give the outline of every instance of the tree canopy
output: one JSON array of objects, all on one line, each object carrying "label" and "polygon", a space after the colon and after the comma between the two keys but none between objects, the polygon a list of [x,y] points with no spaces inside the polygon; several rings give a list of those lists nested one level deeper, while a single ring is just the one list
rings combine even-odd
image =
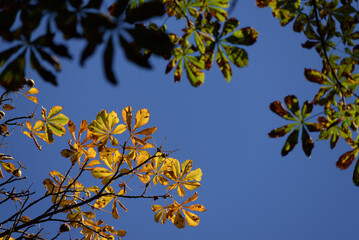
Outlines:
[{"label": "tree canopy", "polygon": [[[79,66],[84,65],[97,49],[101,49],[103,69],[107,80],[115,85],[118,81],[114,71],[114,66],[115,49],[121,49],[128,60],[143,68],[151,68],[151,56],[158,55],[168,61],[164,73],[173,73],[175,82],[181,80],[184,74],[192,86],[199,87],[204,83],[206,72],[216,65],[227,82],[231,81],[233,65],[240,68],[248,65],[248,54],[246,49],[260,39],[259,33],[252,27],[239,27],[239,20],[228,14],[231,2],[227,0],[114,1],[110,4],[100,0],[62,0],[55,4],[39,0],[0,1],[0,36],[4,43],[0,55],[0,84],[5,88],[0,100],[2,106],[0,132],[4,139],[11,137],[9,126],[16,126],[35,143],[35,147],[41,150],[43,142],[53,143],[57,137],[70,133],[68,148],[61,151],[62,157],[68,158],[70,166],[67,172],[53,170],[43,182],[46,193],[38,199],[30,201],[34,193],[28,189],[16,194],[11,187],[25,179],[22,172],[26,167],[20,162],[16,165],[11,154],[1,154],[0,178],[4,179],[0,186],[7,186],[1,193],[4,197],[0,205],[11,200],[20,206],[20,210],[0,220],[0,225],[8,225],[0,229],[0,239],[9,239],[14,234],[18,237],[42,238],[41,231],[27,231],[37,224],[55,221],[63,223],[54,239],[71,228],[79,228],[86,239],[108,239],[125,236],[126,231],[114,227],[95,217],[98,211],[107,211],[115,220],[120,217],[119,209],[128,211],[121,199],[146,198],[155,200],[164,199],[164,204],[153,204],[154,220],[163,224],[168,220],[179,228],[199,225],[199,217],[191,211],[206,211],[204,205],[193,203],[198,197],[197,191],[188,197],[187,193],[201,186],[202,172],[200,168],[192,170],[193,160],[187,160],[181,163],[155,142],[152,135],[158,129],[154,127],[138,130],[148,123],[149,111],[144,107],[135,114],[129,105],[120,112],[101,110],[92,122],[82,121],[76,128],[75,123],[62,113],[62,106],[43,107],[29,114],[9,118],[5,112],[16,110],[15,97],[18,93],[38,105],[37,95],[39,91],[34,85],[34,81],[26,76],[26,70],[29,66],[40,75],[42,79],[53,84],[58,85],[56,73],[61,70],[60,58],[72,59],[74,55],[67,49],[71,41],[80,40],[85,46],[79,53]],[[358,1],[342,0],[327,1],[323,0],[292,1],[280,0],[256,0],[255,4],[261,8],[270,8],[282,27],[292,24],[292,30],[305,36],[306,40],[302,43],[303,51],[315,51],[321,60],[321,69],[309,66],[303,69],[303,78],[316,85],[317,93],[300,106],[298,97],[292,93],[284,97],[284,104],[279,100],[269,103],[269,109],[289,123],[269,132],[269,137],[274,138],[288,136],[281,151],[282,156],[288,155],[301,140],[304,155],[311,157],[315,138],[328,141],[331,149],[335,148],[340,139],[347,143],[349,150],[342,153],[335,165],[340,169],[347,169],[356,160],[359,150],[358,128],[359,120],[357,87],[359,83],[359,75],[355,68],[359,61],[359,50],[357,25],[359,21]],[[26,211],[43,200],[50,200],[52,205],[34,218],[27,217]],[[136,195],[129,195],[129,183],[134,177],[144,190]],[[101,182],[95,187],[79,180],[85,174]],[[359,187],[359,161],[354,166],[353,183]],[[148,195],[151,186],[163,187],[161,194]],[[126,132],[128,136],[119,141],[117,135]]]}]

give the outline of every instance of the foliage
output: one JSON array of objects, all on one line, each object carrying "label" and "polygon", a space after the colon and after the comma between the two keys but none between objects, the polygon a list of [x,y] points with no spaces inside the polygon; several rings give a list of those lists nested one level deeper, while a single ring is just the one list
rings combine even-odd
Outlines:
[{"label": "foliage", "polygon": [[[285,96],[285,103],[290,112],[286,110],[280,101],[271,102],[270,109],[275,113],[292,123],[273,130],[268,135],[273,138],[282,137],[289,134],[282,151],[283,156],[288,154],[298,142],[300,130],[302,134],[301,138],[304,153],[309,157],[314,146],[314,142],[308,132],[319,132],[318,140],[329,140],[331,149],[335,148],[340,138],[346,141],[352,149],[340,156],[336,164],[339,169],[347,169],[356,158],[359,150],[358,140],[359,112],[359,97],[355,92],[359,83],[359,74],[355,72],[355,68],[359,63],[359,45],[357,41],[359,37],[358,27],[359,19],[359,12],[357,8],[358,0],[335,0],[331,1],[319,0],[302,1],[298,0],[293,1],[275,0],[255,0],[258,7],[270,7],[274,16],[278,18],[282,27],[293,21],[293,31],[304,34],[308,40],[301,47],[308,49],[314,49],[322,59],[322,70],[304,68],[304,75],[307,80],[320,85],[317,93],[311,101],[306,101],[300,110],[297,98],[292,95]],[[354,169],[353,182],[359,187],[359,167],[358,160]],[[323,109],[316,114],[311,116],[313,107]],[[317,115],[317,122],[309,122],[313,119]]]},{"label": "foliage", "polygon": [[[212,68],[212,63],[215,59],[226,80],[230,82],[232,75],[230,61],[239,68],[248,65],[248,55],[241,45],[250,46],[256,41],[258,34],[254,29],[249,27],[238,29],[239,21],[233,18],[229,18],[226,9],[229,5],[229,0],[154,0],[150,1],[124,0],[118,0],[108,7],[102,0],[58,0],[55,5],[43,0],[5,0],[0,2],[0,36],[4,42],[9,42],[0,54],[0,66],[2,70],[0,74],[0,84],[8,90],[16,90],[23,85],[25,67],[29,62],[33,69],[37,71],[44,80],[56,85],[57,81],[55,73],[61,70],[60,58],[72,59],[72,55],[68,51],[66,43],[70,40],[79,39],[84,42],[85,46],[81,53],[80,64],[84,65],[86,61],[100,46],[104,44],[103,59],[103,64],[105,75],[108,81],[114,84],[118,82],[113,71],[113,61],[116,44],[122,48],[128,60],[144,68],[151,68],[149,60],[152,54],[161,56],[169,61],[166,70],[167,74],[174,68],[174,81],[180,81],[182,77],[183,67],[192,86],[198,86],[202,84],[205,78],[204,69],[208,70]],[[169,18],[174,18],[182,21],[183,30],[176,35],[173,28],[171,34],[166,31],[167,25],[150,22],[166,15]],[[61,38],[61,43],[56,42]]]},{"label": "foliage", "polygon": [[[18,162],[18,166],[13,163],[14,159],[11,155],[0,154],[0,181],[1,191],[0,211],[7,214],[1,214],[0,221],[0,239],[15,239],[19,238],[44,239],[43,229],[51,223],[60,222],[59,232],[51,239],[55,239],[72,228],[78,229],[85,239],[113,239],[122,237],[126,235],[126,231],[110,225],[106,221],[101,219],[101,212],[110,214],[114,219],[118,219],[123,213],[129,211],[123,203],[123,199],[150,199],[154,201],[164,199],[163,205],[155,204],[151,207],[155,213],[154,220],[163,224],[167,219],[180,229],[186,226],[198,226],[200,218],[192,211],[202,212],[206,210],[202,204],[192,204],[198,197],[197,191],[180,204],[176,198],[184,198],[187,191],[197,190],[201,185],[202,172],[200,168],[193,170],[193,160],[187,160],[180,164],[177,159],[170,157],[173,151],[165,151],[160,147],[155,146],[153,136],[158,127],[146,127],[149,121],[150,114],[147,109],[140,109],[135,115],[131,106],[124,108],[121,113],[123,125],[116,111],[101,110],[90,124],[84,119],[78,127],[64,114],[62,106],[53,106],[49,111],[42,107],[40,119],[34,112],[29,115],[7,119],[4,110],[0,112],[3,122],[0,126],[1,134],[4,138],[9,137],[8,126],[11,125],[23,128],[22,133],[32,139],[38,149],[42,149],[39,140],[49,144],[54,142],[56,137],[62,137],[68,132],[71,136],[68,142],[68,148],[61,151],[62,157],[68,158],[69,169],[65,172],[53,170],[49,172],[49,177],[43,180],[44,194],[36,195],[32,188],[25,188],[27,162]],[[15,105],[13,98],[14,93],[20,94],[37,104],[38,100],[36,96],[29,96],[39,92],[34,86],[33,80],[25,79],[31,89],[25,90],[25,85],[16,92],[5,91],[1,97],[0,104],[5,111],[14,111]],[[155,188],[163,194],[148,195],[149,190]],[[6,215],[11,211],[7,210],[9,201],[14,201],[12,214]],[[15,187],[23,189],[18,193],[14,191]],[[134,192],[134,187],[144,188]],[[97,182],[94,186],[91,182]]]}]

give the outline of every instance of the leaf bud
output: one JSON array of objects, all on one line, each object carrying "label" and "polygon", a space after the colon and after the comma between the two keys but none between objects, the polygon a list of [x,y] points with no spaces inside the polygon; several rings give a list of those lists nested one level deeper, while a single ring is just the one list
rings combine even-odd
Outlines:
[{"label": "leaf bud", "polygon": [[33,79],[28,79],[26,82],[27,87],[30,88],[34,87],[35,83]]},{"label": "leaf bud", "polygon": [[70,231],[70,227],[67,223],[63,223],[63,225],[62,223],[59,229],[59,233],[67,232]]},{"label": "leaf bud", "polygon": [[13,176],[17,177],[21,177],[22,175],[22,171],[19,169],[15,169],[13,173]]}]

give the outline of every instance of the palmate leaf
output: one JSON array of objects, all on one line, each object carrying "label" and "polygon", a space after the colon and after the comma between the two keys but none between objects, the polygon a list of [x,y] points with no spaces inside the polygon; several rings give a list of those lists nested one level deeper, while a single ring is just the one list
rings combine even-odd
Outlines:
[{"label": "palmate leaf", "polygon": [[174,49],[173,57],[168,64],[166,69],[166,73],[169,73],[176,66],[174,77],[175,82],[180,81],[182,77],[183,64],[186,72],[186,75],[192,86],[198,87],[205,81],[205,76],[202,70],[205,68],[204,58],[200,56],[195,56],[191,55],[195,52],[195,47],[192,45],[185,44],[180,48]]},{"label": "palmate leaf", "polygon": [[44,126],[46,138],[47,143],[51,143],[54,141],[53,134],[57,136],[63,136],[66,132],[64,125],[65,125],[69,122],[69,118],[60,112],[62,111],[63,107],[59,106],[55,106],[51,108],[47,116],[47,111],[43,106],[42,109],[41,114],[43,118],[44,122]]},{"label": "palmate leaf", "polygon": [[[221,33],[219,33],[219,28],[220,26],[219,22],[215,22],[211,28],[204,29],[208,34],[212,34],[218,40],[214,41],[207,39],[207,44],[205,64],[206,69],[208,70],[211,68],[214,56],[216,56],[216,61],[225,79],[229,82],[232,77],[232,70],[229,61],[233,63],[236,67],[244,67],[248,65],[248,55],[244,49],[239,47],[239,45],[243,45],[248,46],[254,44],[256,41],[258,36],[258,32],[252,28],[248,27],[236,30],[239,23],[238,19],[231,18],[226,20],[223,26]],[[217,45],[217,52],[215,55],[214,52]]]},{"label": "palmate leaf", "polygon": [[105,147],[108,141],[110,141],[113,146],[117,146],[118,144],[118,140],[112,135],[115,134],[119,134],[123,133],[126,129],[126,127],[124,124],[120,124],[115,127],[115,126],[119,121],[119,119],[116,112],[114,111],[113,111],[108,114],[105,110],[101,110],[97,115],[95,120],[93,120],[89,126],[89,129],[92,133],[97,144],[99,151]]},{"label": "palmate leaf", "polygon": [[185,188],[191,191],[201,186],[200,182],[203,174],[202,173],[201,169],[199,168],[195,170],[191,171],[193,162],[191,161],[193,160],[187,160],[180,165],[178,160],[176,159],[172,159],[170,167],[171,170],[168,170],[164,171],[164,175],[168,178],[174,181],[175,181],[175,183],[168,186],[166,189],[170,191],[176,189],[177,187],[177,192],[180,197],[184,197],[185,193],[184,187]]},{"label": "palmate leaf", "polygon": [[187,206],[184,205],[191,202],[192,202],[198,199],[198,195],[196,191],[193,196],[190,197],[181,204],[177,203],[174,199],[172,204],[171,204],[165,207],[168,209],[167,216],[167,218],[170,219],[175,226],[180,229],[185,227],[186,221],[189,226],[190,226],[194,227],[198,225],[200,220],[200,218],[195,214],[189,211],[189,210],[193,211],[197,211],[201,212],[206,211],[205,207],[202,205],[198,204]]},{"label": "palmate leaf", "polygon": [[281,152],[282,156],[285,156],[294,149],[298,142],[299,135],[300,129],[302,134],[301,137],[302,147],[305,154],[309,157],[311,156],[311,152],[314,147],[314,143],[313,139],[309,135],[308,131],[319,131],[322,129],[322,125],[318,123],[306,122],[305,120],[309,117],[311,113],[313,108],[313,104],[307,101],[303,104],[302,109],[299,108],[299,104],[297,98],[293,95],[289,95],[285,97],[285,103],[290,112],[286,109],[280,101],[275,101],[270,104],[270,109],[275,113],[283,118],[294,122],[275,129],[268,133],[269,137],[274,138],[282,137],[290,133],[283,147]]},{"label": "palmate leaf", "polygon": [[35,144],[40,151],[42,150],[42,146],[40,145],[39,144],[35,136],[36,136],[43,140],[47,142],[47,138],[45,133],[44,130],[44,122],[40,120],[38,120],[33,127],[29,121],[26,121],[25,125],[28,130],[29,131],[23,131],[23,135],[24,134],[29,137],[32,138]]},{"label": "palmate leaf", "polygon": [[[133,125],[132,121],[133,113],[132,115],[133,108],[129,106],[122,110],[122,117],[126,125],[127,130],[129,131],[131,140],[133,144],[133,149],[131,146],[131,150],[136,152],[137,151],[141,149],[152,148],[154,147],[151,143],[147,143],[148,140],[152,138],[151,135],[156,132],[157,128],[158,127],[152,127],[141,130],[136,132],[137,129],[147,124],[149,120],[150,114],[148,110],[149,109],[141,109],[136,113],[135,118],[135,122]],[[139,135],[144,135],[145,137],[144,138],[140,138]]]},{"label": "palmate leaf", "polygon": [[204,17],[207,19],[211,19],[209,18],[214,17],[217,19],[221,22],[225,21],[227,19],[228,15],[227,11],[224,9],[229,7],[229,0],[204,0],[203,3],[203,4],[200,10],[201,12],[204,11]]}]

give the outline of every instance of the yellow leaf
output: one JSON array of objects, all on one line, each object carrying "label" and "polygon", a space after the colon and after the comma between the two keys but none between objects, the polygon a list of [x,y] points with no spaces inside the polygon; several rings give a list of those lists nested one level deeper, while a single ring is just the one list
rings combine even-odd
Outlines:
[{"label": "yellow leaf", "polygon": [[102,163],[98,160],[96,159],[91,161],[86,165],[89,167],[90,167],[101,164]]},{"label": "yellow leaf", "polygon": [[120,237],[124,237],[126,235],[126,231],[124,230],[120,230],[116,231],[116,234]]},{"label": "yellow leaf", "polygon": [[185,191],[181,185],[178,185],[177,192],[180,197],[184,197],[185,193]]},{"label": "yellow leaf", "polygon": [[140,181],[143,183],[148,183],[150,180],[151,179],[149,175],[145,174],[137,174],[137,176],[138,176]]},{"label": "yellow leaf", "polygon": [[110,201],[114,199],[114,197],[112,196],[104,196],[102,197],[95,202],[94,206],[95,208],[99,208],[101,209],[105,207]]},{"label": "yellow leaf", "polygon": [[15,171],[15,169],[16,169],[14,164],[5,162],[0,162],[2,166],[6,172],[11,173]]},{"label": "yellow leaf", "polygon": [[87,190],[95,193],[96,195],[98,193],[100,188],[97,186],[94,186],[87,188]]},{"label": "yellow leaf", "polygon": [[188,173],[192,169],[193,161],[191,160],[187,160],[181,164],[181,177]]},{"label": "yellow leaf", "polygon": [[31,219],[27,216],[22,216],[20,219],[21,222],[24,223],[29,222]]},{"label": "yellow leaf", "polygon": [[117,124],[119,121],[119,119],[116,112],[114,111],[113,111],[108,114],[107,122],[108,120],[109,129],[112,129],[116,123]]},{"label": "yellow leaf", "polygon": [[55,186],[55,185],[51,179],[47,178],[42,182],[46,189],[51,192],[54,188]]},{"label": "yellow leaf", "polygon": [[4,110],[7,111],[14,109],[16,108],[14,107],[9,104],[4,104],[3,107]]},{"label": "yellow leaf", "polygon": [[180,173],[180,165],[178,160],[177,159],[173,159],[172,162],[172,166],[171,164],[173,174],[174,174],[176,180],[179,177]]},{"label": "yellow leaf", "polygon": [[89,148],[87,152],[88,153],[87,158],[90,159],[95,158],[97,154],[95,150],[93,148]]},{"label": "yellow leaf", "polygon": [[94,218],[95,217],[95,213],[91,211],[87,211],[89,212],[82,212],[82,214],[88,218]]},{"label": "yellow leaf", "polygon": [[185,218],[189,226],[195,227],[196,226],[199,224],[200,218],[195,214],[191,212],[187,211],[183,209],[183,212],[185,216]]},{"label": "yellow leaf", "polygon": [[31,95],[39,93],[39,90],[36,88],[34,87],[30,89],[29,88],[28,92],[24,93],[27,94],[31,94]]},{"label": "yellow leaf", "polygon": [[195,205],[187,206],[183,206],[183,208],[189,209],[189,210],[202,212],[206,211],[206,209],[203,205],[199,204],[193,204]]},{"label": "yellow leaf", "polygon": [[155,131],[156,133],[157,127],[150,127],[152,128],[148,128],[143,130],[136,133],[134,134],[137,135],[152,135]]},{"label": "yellow leaf", "polygon": [[127,126],[129,132],[131,132],[131,126],[132,118],[132,114],[133,108],[129,106],[125,108],[122,111],[122,117]]},{"label": "yellow leaf", "polygon": [[186,204],[190,202],[194,201],[198,199],[198,195],[196,191],[193,196],[189,197],[187,200],[182,203],[182,205]]},{"label": "yellow leaf", "polygon": [[135,119],[135,123],[134,130],[148,123],[150,114],[149,113],[147,109],[140,109],[136,114]]},{"label": "yellow leaf", "polygon": [[32,96],[28,96],[26,95],[24,96],[33,102],[37,104],[38,104],[38,100],[37,97]]},{"label": "yellow leaf", "polygon": [[203,174],[202,173],[201,169],[199,168],[195,170],[188,173],[187,176],[182,180],[185,181],[193,181],[193,180],[197,181],[201,181],[201,178]]},{"label": "yellow leaf", "polygon": [[94,168],[93,168],[91,172],[94,177],[100,179],[113,175],[113,172],[105,168],[101,167],[96,167]]},{"label": "yellow leaf", "polygon": [[113,202],[112,211],[112,215],[114,219],[119,219],[120,217],[117,210],[117,206],[115,201]]},{"label": "yellow leaf", "polygon": [[71,135],[74,140],[76,140],[75,133],[76,128],[74,123],[70,120],[69,120],[67,124],[68,124],[68,128]]},{"label": "yellow leaf", "polygon": [[196,189],[202,185],[198,182],[183,182],[182,185],[187,189],[191,191],[195,189]]},{"label": "yellow leaf", "polygon": [[153,205],[152,207],[152,211],[156,212],[164,208],[160,205]]},{"label": "yellow leaf", "polygon": [[116,127],[113,131],[112,134],[120,134],[124,132],[126,130],[126,126],[124,124],[120,124],[117,126]]},{"label": "yellow leaf", "polygon": [[176,227],[180,229],[184,228],[185,226],[185,220],[182,215],[180,211],[177,211],[177,214],[173,217],[175,218],[171,219]]},{"label": "yellow leaf", "polygon": [[157,176],[160,183],[161,184],[165,186],[169,184],[168,178],[167,180],[165,177],[161,176]]}]

